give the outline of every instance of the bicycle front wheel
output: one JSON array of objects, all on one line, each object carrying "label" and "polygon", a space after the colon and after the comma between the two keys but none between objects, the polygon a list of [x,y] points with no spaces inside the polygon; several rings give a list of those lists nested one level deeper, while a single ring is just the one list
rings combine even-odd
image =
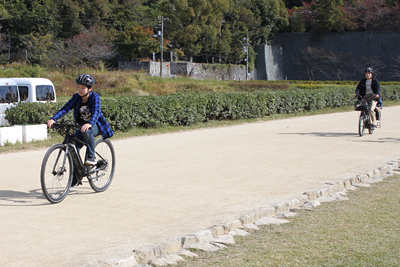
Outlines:
[{"label": "bicycle front wheel", "polygon": [[52,203],[58,203],[62,201],[67,195],[70,189],[72,180],[72,161],[70,155],[66,155],[66,149],[64,145],[60,144],[55,144],[48,150],[43,159],[41,170],[41,185],[43,193],[47,200]]},{"label": "bicycle front wheel", "polygon": [[364,135],[365,125],[365,116],[364,112],[361,112],[359,119],[359,126],[358,128],[359,136],[363,136]]},{"label": "bicycle front wheel", "polygon": [[96,141],[95,150],[97,159],[97,163],[94,167],[94,170],[90,171],[89,182],[92,189],[97,192],[102,192],[106,190],[110,185],[113,179],[115,168],[116,159],[115,158],[115,152],[112,143],[108,139],[104,140],[101,138]]}]

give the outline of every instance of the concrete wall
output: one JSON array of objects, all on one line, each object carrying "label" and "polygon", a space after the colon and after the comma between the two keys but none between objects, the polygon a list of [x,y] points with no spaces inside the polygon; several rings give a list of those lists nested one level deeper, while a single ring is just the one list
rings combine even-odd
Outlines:
[{"label": "concrete wall", "polygon": [[257,71],[257,80],[284,80],[283,56],[282,51],[283,53],[282,47],[273,46],[265,45],[258,45],[254,48],[257,55],[255,62],[255,67]]},{"label": "concrete wall", "polygon": [[[124,70],[129,69],[149,74],[153,76],[160,76],[160,62],[148,61],[134,62],[120,61],[119,64],[119,69]],[[164,77],[169,77],[171,76],[170,67],[170,63],[168,62],[163,62],[162,75]]]},{"label": "concrete wall", "polygon": [[[300,50],[306,49],[308,47],[320,48],[324,49],[327,53],[332,52],[338,55],[342,55],[342,62],[341,66],[342,70],[346,75],[345,80],[360,80],[363,75],[363,71],[367,64],[375,64],[370,62],[375,62],[376,66],[372,66],[377,70],[377,79],[384,81],[400,80],[392,72],[396,63],[394,57],[400,54],[400,32],[347,32],[345,33],[334,33],[324,34],[322,39],[316,39],[314,33],[281,33],[276,35],[273,41],[273,45],[282,46],[283,73],[289,80],[306,80],[310,78],[306,71],[309,66],[298,64],[301,56]],[[327,80],[327,74],[320,73],[316,70],[314,73],[317,80]]]}]

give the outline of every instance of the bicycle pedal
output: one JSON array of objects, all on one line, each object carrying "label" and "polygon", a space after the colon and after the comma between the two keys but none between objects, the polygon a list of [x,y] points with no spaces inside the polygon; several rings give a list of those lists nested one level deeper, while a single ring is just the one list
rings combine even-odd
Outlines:
[{"label": "bicycle pedal", "polygon": [[382,123],[378,122],[376,128],[381,128],[381,124]]}]

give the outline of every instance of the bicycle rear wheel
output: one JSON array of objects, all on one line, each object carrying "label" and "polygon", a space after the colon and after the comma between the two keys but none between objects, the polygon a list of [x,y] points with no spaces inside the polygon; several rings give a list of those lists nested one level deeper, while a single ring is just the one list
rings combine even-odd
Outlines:
[{"label": "bicycle rear wheel", "polygon": [[60,144],[55,144],[48,150],[43,159],[41,169],[41,185],[43,193],[47,200],[52,203],[58,203],[62,201],[67,195],[70,189],[72,180],[72,161],[70,155],[66,155],[66,149],[64,145]]},{"label": "bicycle rear wheel", "polygon": [[363,136],[364,135],[365,125],[365,116],[364,112],[361,112],[359,119],[359,126],[358,128],[359,136]]},{"label": "bicycle rear wheel", "polygon": [[113,179],[115,168],[115,162],[116,164],[115,156],[115,152],[112,143],[108,139],[104,140],[101,138],[96,141],[95,149],[96,153],[97,163],[93,168],[95,169],[90,172],[89,183],[92,189],[97,192],[102,192],[106,190],[110,185]]}]

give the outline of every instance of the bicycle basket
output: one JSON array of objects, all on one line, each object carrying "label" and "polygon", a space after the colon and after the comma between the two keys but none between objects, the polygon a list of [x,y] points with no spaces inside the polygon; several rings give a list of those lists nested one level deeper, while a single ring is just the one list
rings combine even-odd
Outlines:
[{"label": "bicycle basket", "polygon": [[369,108],[367,104],[365,103],[364,103],[357,105],[355,108],[356,111],[364,111],[368,112],[369,110]]}]

